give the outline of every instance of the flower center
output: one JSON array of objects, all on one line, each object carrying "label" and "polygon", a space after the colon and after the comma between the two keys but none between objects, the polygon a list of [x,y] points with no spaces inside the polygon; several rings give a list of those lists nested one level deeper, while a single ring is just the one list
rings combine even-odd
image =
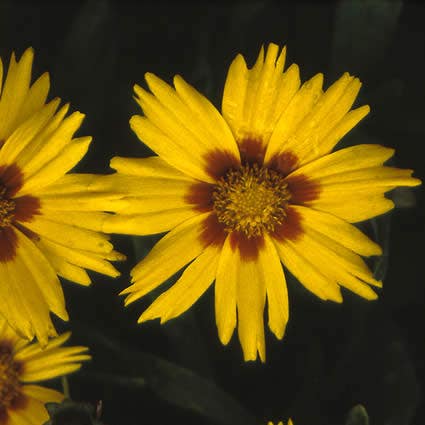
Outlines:
[{"label": "flower center", "polygon": [[13,403],[15,399],[19,397],[21,393],[20,389],[21,385],[19,379],[19,375],[21,371],[21,364],[15,361],[14,361],[12,349],[9,344],[1,344],[0,347],[0,412],[3,410],[7,410],[9,406]]},{"label": "flower center", "polygon": [[14,215],[13,213],[15,209],[15,201],[8,199],[5,195],[7,189],[0,184],[0,229],[11,225],[13,220]]},{"label": "flower center", "polygon": [[223,224],[227,232],[237,231],[242,233],[248,238],[260,236],[265,232],[273,232],[276,226],[282,223],[286,216],[286,207],[291,196],[283,176],[278,172],[255,163],[242,166],[238,169],[231,169],[218,182],[212,195],[213,207],[219,222]]}]

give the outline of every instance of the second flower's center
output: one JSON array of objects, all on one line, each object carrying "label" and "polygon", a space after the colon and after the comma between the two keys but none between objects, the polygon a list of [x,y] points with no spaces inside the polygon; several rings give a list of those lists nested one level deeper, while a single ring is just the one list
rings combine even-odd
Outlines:
[{"label": "second flower's center", "polygon": [[14,215],[13,213],[15,209],[15,202],[9,199],[5,196],[6,190],[0,183],[0,229],[4,227],[10,226],[13,220]]},{"label": "second flower's center", "polygon": [[3,410],[7,410],[14,400],[20,396],[21,390],[21,385],[19,380],[19,376],[21,369],[21,364],[15,361],[14,360],[12,349],[8,344],[4,345],[0,344],[0,415]]},{"label": "second flower's center", "polygon": [[213,193],[213,206],[219,222],[223,224],[227,232],[237,231],[242,233],[249,238],[259,236],[265,232],[271,232],[285,220],[287,204],[290,198],[290,194],[283,176],[279,172],[254,164],[242,166],[238,169],[231,169],[218,182]]}]

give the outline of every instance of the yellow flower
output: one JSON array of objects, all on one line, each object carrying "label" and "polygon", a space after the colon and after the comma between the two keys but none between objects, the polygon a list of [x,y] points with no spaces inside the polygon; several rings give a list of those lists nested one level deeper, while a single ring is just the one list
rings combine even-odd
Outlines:
[{"label": "yellow flower", "polygon": [[48,336],[56,335],[49,312],[53,312],[63,320],[68,320],[62,289],[57,274],[82,285],[91,284],[85,268],[111,276],[117,276],[119,272],[107,261],[123,259],[122,255],[115,252],[106,235],[100,233],[105,214],[102,210],[107,209],[118,196],[102,190],[96,176],[87,174],[66,174],[85,154],[91,141],[90,137],[72,138],[85,116],[77,111],[65,118],[70,105],[65,105],[58,109],[61,100],[57,98],[45,104],[50,84],[48,73],[43,74],[34,84],[30,86],[33,50],[27,49],[18,63],[13,55],[2,89],[2,63],[0,59],[0,277],[0,312],[19,333],[31,340],[35,334],[42,344],[46,344]]},{"label": "yellow flower", "polygon": [[339,140],[370,111],[367,105],[350,111],[361,85],[358,79],[346,73],[323,93],[322,89],[323,75],[319,73],[301,86],[298,66],[292,65],[284,72],[285,51],[270,43],[265,56],[262,48],[253,69],[248,69],[242,56],[238,55],[230,66],[224,90],[221,115],[210,102],[178,76],[174,77],[174,88],[148,72],[145,76],[152,94],[135,85],[135,94],[145,116],[133,116],[129,122],[136,135],[159,156],[143,159],[113,158],[111,162],[117,184],[128,189],[130,204],[105,222],[104,231],[141,235],[168,232],[132,271],[132,285],[121,293],[127,294],[126,305],[140,298],[190,263],[178,281],[155,301],[139,318],[140,322],[160,317],[162,323],[183,313],[199,298],[214,281],[216,322],[221,342],[227,345],[237,325],[245,360],[266,359],[263,314],[267,298],[268,326],[279,340],[283,337],[289,314],[287,289],[282,264],[309,290],[323,300],[342,301],[340,285],[369,300],[377,298],[370,286],[381,287],[360,256],[381,255],[381,248],[351,224],[379,215],[393,208],[393,202],[385,197],[384,193],[398,186],[417,186],[421,181],[411,177],[411,171],[382,166],[394,150],[377,145],[359,145],[330,153]]},{"label": "yellow flower", "polygon": [[82,346],[70,347],[60,347],[69,338],[70,333],[64,334],[49,341],[43,349],[39,343],[30,343],[26,340],[21,338],[4,320],[0,318],[0,425],[40,425],[47,421],[49,416],[44,406],[46,402],[60,402],[65,397],[59,392],[48,388],[32,384],[36,382],[46,380],[74,372],[81,367],[81,362],[92,358],[86,353],[87,348]]},{"label": "yellow flower", "polygon": [[[289,419],[287,425],[294,425],[291,419]],[[282,421],[281,421],[276,425],[284,425]],[[268,424],[269,425],[273,425],[273,422],[269,421]]]}]

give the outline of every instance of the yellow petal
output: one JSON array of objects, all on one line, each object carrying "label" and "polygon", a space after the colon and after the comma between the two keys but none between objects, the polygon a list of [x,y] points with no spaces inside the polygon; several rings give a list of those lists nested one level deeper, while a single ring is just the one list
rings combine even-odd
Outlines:
[{"label": "yellow petal", "polygon": [[86,153],[91,142],[91,137],[82,137],[71,140],[73,141],[66,146],[65,145],[59,154],[48,162],[44,163],[34,174],[29,173],[25,164],[22,166],[23,172],[28,174],[23,186],[22,187],[19,192],[20,195],[29,194],[35,190],[56,181],[75,166],[82,158]]},{"label": "yellow petal", "polygon": [[[179,206],[184,206],[188,204],[184,200],[186,195],[192,187],[197,181],[196,180],[155,177],[143,177],[127,175],[121,173],[117,173],[108,176],[104,176],[103,180],[105,188],[113,191],[114,189],[127,196],[137,197],[146,201],[150,199],[151,197],[168,196],[171,201],[172,198],[181,199]],[[130,204],[128,208],[132,208]]]},{"label": "yellow petal", "polygon": [[[308,81],[304,83],[296,94],[292,98],[289,104],[280,117],[275,126],[268,145],[265,158],[266,163],[276,154],[285,151],[297,150],[297,146],[300,142],[295,137],[296,130],[303,120],[312,109],[322,94],[323,74],[317,74]],[[301,161],[305,152],[298,152]]]},{"label": "yellow petal", "polygon": [[[27,313],[25,300],[14,286],[13,274],[15,273],[15,266],[11,263],[4,263],[0,262],[0,272],[2,277],[3,275],[4,283],[0,287],[0,296],[2,300],[7,300],[7,302],[0,303],[0,311],[1,317],[7,319],[8,324],[18,333],[20,338],[24,338],[30,341],[34,336],[34,332],[30,317]],[[45,303],[41,302],[40,305],[45,306],[45,310],[47,310]],[[47,314],[47,320],[50,320],[49,316]]]},{"label": "yellow petal", "polygon": [[57,255],[45,245],[43,241],[39,241],[38,244],[46,257],[50,263],[57,274],[64,278],[68,280],[82,285],[87,286],[91,284],[91,280],[86,271],[82,268],[72,264],[62,258],[62,257]]},{"label": "yellow petal", "polygon": [[375,280],[372,274],[360,257],[352,252],[344,248],[339,244],[330,240],[324,236],[317,233],[312,230],[307,230],[303,238],[303,242],[299,243],[300,247],[304,250],[306,257],[308,256],[312,264],[320,268],[322,273],[330,279],[334,279],[341,285],[349,289],[360,296],[369,300],[377,299],[376,293],[370,288],[368,284],[381,287],[382,283]]},{"label": "yellow petal", "polygon": [[[128,196],[124,199],[128,204],[116,210],[119,214],[107,217],[103,225],[103,231],[109,233],[119,233],[141,235],[159,233],[170,230],[180,223],[199,214],[186,199],[195,181],[186,179],[174,179],[158,177],[150,177],[140,178],[136,176],[128,176],[116,174],[109,177],[117,182],[114,186],[119,187],[125,186],[122,190],[127,191]],[[124,183],[119,183],[123,177],[129,180]]]},{"label": "yellow petal", "polygon": [[290,176],[304,175],[316,179],[345,172],[363,169],[383,165],[385,161],[394,155],[394,149],[385,147],[380,145],[370,144],[361,144],[351,147],[345,148],[324,156],[303,166],[292,172]]},{"label": "yellow petal", "polygon": [[115,157],[110,160],[110,167],[123,174],[141,177],[150,177],[175,179],[194,180],[174,167],[171,166],[161,158],[157,156],[151,156],[153,157],[141,158],[131,158]]},{"label": "yellow petal", "polygon": [[0,339],[6,341],[10,341],[13,347],[13,350],[15,353],[28,344],[28,340],[22,338],[22,335],[18,334],[16,330],[12,328],[8,322],[5,317],[0,314]]},{"label": "yellow petal", "polygon": [[165,232],[170,230],[189,219],[196,217],[199,213],[190,208],[167,209],[163,209],[166,205],[158,201],[157,205],[163,208],[157,211],[126,215],[121,213],[117,215],[111,215],[105,222],[103,226],[103,231],[107,233],[114,233],[136,235],[147,235]]},{"label": "yellow petal", "polygon": [[25,223],[26,227],[38,235],[53,242],[70,248],[95,252],[103,253],[111,251],[113,248],[112,244],[108,241],[109,237],[98,232],[81,228],[76,226],[50,221],[47,216],[37,215],[29,222]]},{"label": "yellow petal", "polygon": [[227,345],[231,338],[235,328],[237,319],[236,310],[237,284],[238,286],[237,272],[236,254],[230,243],[229,235],[224,242],[218,264],[215,286],[215,315],[219,338],[223,345]]},{"label": "yellow petal", "polygon": [[68,211],[116,211],[121,209],[128,205],[128,201],[122,200],[122,194],[115,192],[105,193],[87,192],[64,194],[59,193],[39,197],[43,213],[48,214],[47,210],[62,211],[65,213]]},{"label": "yellow petal", "polygon": [[346,193],[340,190],[339,193],[322,191],[319,199],[309,203],[309,207],[322,211],[327,212],[351,223],[356,223],[378,216],[387,212],[394,208],[394,203],[383,195],[388,189],[380,187],[372,189],[370,188],[362,193]]},{"label": "yellow petal", "polygon": [[171,137],[167,135],[158,127],[153,124],[148,118],[135,115],[130,120],[130,126],[140,140],[154,151],[167,163],[193,178],[206,182],[213,183],[215,180],[205,172],[207,162],[203,159],[208,152],[206,148],[199,145],[193,145],[187,144],[185,139],[181,135],[176,134]]},{"label": "yellow petal", "polygon": [[[50,141],[52,136],[63,126],[64,119],[69,109],[69,104],[65,104],[52,116],[44,127],[43,127],[35,134],[30,143],[27,143],[23,148],[19,150],[19,164],[26,164],[28,171],[32,171],[29,166],[32,159],[39,154],[40,150],[45,149],[46,144],[51,145]],[[54,99],[51,103],[58,102],[61,100],[59,99]],[[33,163],[34,168],[40,167],[37,163]],[[45,156],[42,155],[40,159],[44,160]],[[56,153],[61,150],[61,145]],[[75,117],[71,119],[75,120]]]},{"label": "yellow petal", "polygon": [[65,119],[64,116],[68,109],[67,104],[58,111],[58,112],[49,122],[43,130],[34,140],[34,142],[21,152],[18,158],[18,165],[25,168],[26,174],[32,175],[59,155],[71,140],[73,135],[81,125],[84,118],[84,114],[75,112]]},{"label": "yellow petal", "polygon": [[53,350],[43,351],[37,355],[32,357],[25,362],[25,367],[20,377],[23,382],[35,382],[50,379],[71,373],[81,368],[81,361],[91,360],[91,356],[85,353],[88,349],[85,347],[60,347]]},{"label": "yellow petal", "polygon": [[41,215],[45,215],[46,218],[50,221],[58,223],[63,223],[70,226],[76,226],[81,228],[90,230],[98,232],[102,230],[103,223],[107,217],[109,219],[110,214],[101,212],[85,211],[67,211],[65,214],[61,211],[45,210],[41,209]]},{"label": "yellow petal", "polygon": [[358,222],[386,212],[393,208],[393,202],[384,197],[384,193],[398,186],[417,186],[421,181],[410,176],[413,171],[380,166],[393,154],[393,150],[376,145],[359,145],[338,151],[316,160],[295,170],[289,177],[305,176],[319,186],[319,196],[315,199],[306,202],[307,205],[319,210],[331,213],[349,222]]},{"label": "yellow petal", "polygon": [[27,385],[22,386],[22,392],[26,395],[45,404],[50,402],[59,403],[64,399],[64,395],[56,390],[36,385]]},{"label": "yellow petal", "polygon": [[286,282],[284,272],[278,255],[275,246],[268,236],[265,236],[264,241],[265,243],[264,248],[259,251],[258,267],[264,281],[266,288],[268,308],[268,324],[270,329],[278,339],[282,340],[289,317],[289,313],[288,296]]},{"label": "yellow petal", "polygon": [[211,139],[210,134],[217,118],[201,120],[197,117],[197,113],[192,112],[179,97],[174,89],[152,74],[147,73],[146,78],[153,95],[136,85],[134,90],[138,96],[137,100],[143,110],[145,117],[135,116],[130,120],[131,127],[142,141],[158,154],[167,162],[181,171],[201,180],[209,182],[214,181],[208,172],[209,166],[209,156],[216,151],[226,152],[229,157],[235,158],[235,143],[226,143],[230,136],[225,140],[218,140],[217,136]]},{"label": "yellow petal", "polygon": [[111,190],[109,179],[105,179],[100,176],[89,174],[66,174],[54,183],[43,188],[37,189],[37,196],[40,200],[42,213],[48,214],[52,211],[59,213],[63,211],[85,212],[114,211],[128,205],[128,201],[121,201],[124,195],[116,189]]},{"label": "yellow petal", "polygon": [[12,54],[6,79],[2,91],[0,103],[0,140],[5,140],[11,133],[16,126],[16,122],[19,121],[19,113],[27,95],[31,79],[31,72],[34,53],[32,48],[28,48],[24,53],[17,64],[14,53]]},{"label": "yellow petal", "polygon": [[367,104],[360,107],[352,110],[345,114],[341,120],[336,123],[320,141],[320,154],[318,151],[317,155],[326,153],[331,152],[338,142],[353,128],[370,112],[370,108]]},{"label": "yellow petal", "polygon": [[0,95],[2,91],[3,79],[3,63],[0,57]]},{"label": "yellow petal", "polygon": [[272,118],[271,122],[275,123],[271,126],[274,128],[278,120],[285,111],[290,102],[299,89],[301,84],[299,72],[299,68],[296,64],[292,64],[283,74],[280,80],[275,97],[275,105],[271,109]]},{"label": "yellow petal", "polygon": [[324,300],[331,300],[337,302],[342,302],[342,298],[340,288],[335,279],[329,278],[323,274],[321,268],[312,263],[312,254],[314,259],[315,253],[305,252],[305,244],[302,244],[298,241],[295,243],[289,240],[282,241],[274,240],[277,251],[283,263],[288,269],[298,280],[307,289],[320,298]]},{"label": "yellow petal", "polygon": [[169,289],[158,297],[144,313],[139,317],[138,323],[157,318],[160,318],[163,323],[180,315],[190,308],[210,286],[215,278],[216,274],[219,255],[221,250],[221,246],[211,245],[188,266],[178,281]]},{"label": "yellow petal", "polygon": [[265,135],[264,142],[268,142],[268,137],[276,123],[270,119],[274,115],[275,99],[278,87],[281,81],[286,57],[286,49],[284,46],[279,55],[279,46],[271,42],[267,48],[266,54],[261,69],[257,78],[250,79],[247,90],[247,97],[245,103],[245,113],[248,119],[248,125],[250,130],[254,135],[259,134]]},{"label": "yellow petal", "polygon": [[386,191],[390,190],[398,186],[416,186],[420,184],[420,180],[411,177],[413,170],[393,168],[391,167],[372,167],[359,170],[349,171],[341,171],[340,173],[317,178],[316,180],[324,190],[331,192],[337,192],[342,190],[355,191],[362,191],[372,186],[377,187],[386,187]]},{"label": "yellow petal", "polygon": [[[327,237],[305,226],[304,233],[295,241],[285,241],[276,244],[284,263],[298,279],[301,283],[318,296],[322,298],[322,294],[326,295],[327,289],[326,285],[333,285],[329,288],[335,288],[335,282],[346,287],[366,299],[375,299],[377,294],[367,285],[369,284],[380,287],[382,284],[374,279],[372,274],[360,256]],[[319,272],[324,279],[313,282],[313,271]],[[341,302],[340,296],[335,296],[334,301]],[[291,249],[295,255],[291,256]],[[303,261],[310,266],[303,265]]]},{"label": "yellow petal", "polygon": [[[8,409],[8,420],[7,424],[16,425],[32,425],[43,424],[49,419],[49,415],[43,403],[32,397],[27,397],[25,400],[25,404],[22,408],[12,409]],[[25,385],[23,391],[25,394]]]},{"label": "yellow petal", "polygon": [[302,218],[303,226],[316,231],[339,243],[345,247],[363,256],[382,255],[382,249],[354,226],[339,218],[334,215],[301,206],[293,206],[294,210],[298,212]]},{"label": "yellow petal", "polygon": [[[327,154],[334,148],[336,141],[332,146],[327,142],[323,143],[324,139],[330,135],[344,119],[349,112],[359,92],[362,85],[358,78],[351,78],[350,82],[345,86],[342,94],[335,102],[330,110],[322,120],[315,130],[318,143],[318,153],[307,160],[309,160]],[[365,105],[358,109],[361,111],[357,113],[357,118],[361,117],[356,123],[369,113],[369,105]],[[342,78],[333,84],[338,85]],[[328,91],[333,87],[331,86],[327,91]],[[339,136],[338,142],[342,136]]]},{"label": "yellow petal", "polygon": [[413,171],[409,170],[394,169],[389,167],[382,167],[378,168],[368,169],[353,172],[342,173],[334,179],[339,183],[326,183],[325,177],[323,185],[319,178],[320,193],[317,199],[305,203],[315,209],[331,213],[349,222],[358,222],[378,215],[388,211],[394,207],[393,202],[384,197],[384,193],[399,186],[417,186],[421,181],[410,176]]},{"label": "yellow petal", "polygon": [[299,125],[294,133],[291,137],[290,142],[286,144],[283,150],[287,149],[299,158],[299,164],[305,163],[329,153],[329,147],[323,148],[322,140],[349,110],[353,103],[361,86],[360,81],[346,73],[341,78],[328,88]]},{"label": "yellow petal", "polygon": [[71,335],[71,332],[65,332],[65,333],[50,339],[47,344],[43,346],[38,342],[27,343],[26,346],[21,349],[15,356],[16,359],[23,362],[26,362],[35,356],[39,356],[41,353],[50,351],[62,345],[67,341],[68,341]]},{"label": "yellow petal", "polygon": [[[8,301],[0,304],[1,313],[6,317],[11,326],[15,328],[20,334],[28,339],[32,339],[35,335],[41,344],[46,344],[49,336],[56,334],[50,318],[49,307],[45,298],[39,287],[39,283],[32,274],[32,270],[28,269],[22,259],[22,246],[18,242],[16,257],[11,261],[0,264],[0,271],[3,278],[3,284],[0,286],[1,298]],[[43,284],[48,285],[51,283],[44,280]],[[18,240],[26,237],[18,235]]]},{"label": "yellow petal", "polygon": [[184,222],[172,230],[157,243],[146,257],[135,266],[131,272],[133,285],[122,291],[122,294],[130,294],[125,300],[126,305],[138,299],[162,283],[203,252],[206,246],[201,237],[204,227],[204,220],[208,217],[209,213],[199,215]]},{"label": "yellow petal", "polygon": [[174,79],[174,83],[176,91],[179,96],[190,110],[192,116],[187,115],[187,118],[191,118],[200,123],[196,128],[199,133],[199,138],[211,140],[211,145],[219,149],[229,151],[237,158],[239,158],[239,151],[232,133],[226,122],[217,110],[208,99],[203,96],[191,86],[185,82],[183,78],[177,75]]},{"label": "yellow petal", "polygon": [[[68,320],[68,315],[65,306],[65,300],[61,285],[57,276],[52,267],[42,253],[33,242],[17,230],[19,253],[18,254],[33,280],[32,285],[36,285],[41,292],[44,299],[50,310],[63,320]],[[29,281],[28,276],[25,280]]]},{"label": "yellow petal", "polygon": [[102,274],[113,277],[117,277],[120,273],[107,261],[109,253],[105,252],[98,255],[92,251],[85,251],[64,246],[51,241],[47,239],[42,238],[38,245],[42,251],[47,245],[48,251],[48,255],[55,255],[62,258],[70,263],[80,267],[95,271]]},{"label": "yellow petal", "polygon": [[239,129],[245,126],[245,122],[243,104],[244,106],[249,76],[249,72],[244,59],[242,55],[238,54],[230,66],[228,72],[225,84],[222,101],[222,113],[238,141],[241,137]]},{"label": "yellow petal", "polygon": [[59,99],[55,99],[46,105],[18,127],[8,138],[5,142],[0,151],[0,165],[5,165],[13,163],[19,155],[28,145],[32,143],[34,138],[44,127],[53,116],[59,104]]},{"label": "yellow petal", "polygon": [[267,48],[266,56],[262,47],[254,67],[248,70],[242,56],[238,55],[230,66],[226,80],[222,104],[223,115],[231,127],[238,142],[247,137],[259,140],[266,145],[278,119],[299,87],[298,66],[292,66],[283,74],[283,70],[286,54],[285,46],[279,53],[279,48],[276,44],[270,43]]},{"label": "yellow petal", "polygon": [[262,269],[258,261],[247,261],[240,257],[238,249],[236,257],[235,255],[237,276],[237,301],[238,323],[238,334],[244,356],[245,361],[257,360],[257,351],[258,351],[261,361],[265,363],[265,343],[263,318],[266,295],[266,287]]},{"label": "yellow petal", "polygon": [[24,102],[19,112],[19,117],[15,125],[19,125],[39,110],[46,102],[46,100],[50,86],[50,81],[49,74],[45,72],[33,83],[28,92]]},{"label": "yellow petal", "polygon": [[150,73],[146,73],[145,78],[154,97],[146,95],[148,94],[136,85],[135,91],[139,98],[139,102],[143,109],[144,114],[163,132],[170,138],[178,137],[184,141],[188,148],[192,146],[196,146],[197,150],[207,152],[212,147],[219,148],[220,145],[214,146],[215,139],[209,141],[209,131],[193,112],[189,109],[179,97],[174,89],[156,76]]}]

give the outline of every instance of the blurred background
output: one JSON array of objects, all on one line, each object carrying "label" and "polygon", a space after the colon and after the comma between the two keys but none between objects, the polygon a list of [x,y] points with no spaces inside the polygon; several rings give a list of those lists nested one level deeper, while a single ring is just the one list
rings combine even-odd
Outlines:
[{"label": "blurred background", "polygon": [[[73,330],[72,343],[89,345],[94,359],[68,379],[73,400],[90,403],[103,402],[102,422],[108,425],[131,425],[176,423],[195,424],[252,425],[293,418],[296,425],[346,424],[348,410],[359,403],[366,407],[372,425],[405,425],[425,423],[424,405],[425,319],[425,286],[423,268],[425,229],[424,190],[420,188],[413,191],[397,190],[390,195],[398,209],[360,227],[385,248],[383,257],[369,263],[385,284],[378,301],[367,302],[345,290],[343,305],[321,302],[293,279],[288,279],[291,315],[285,338],[280,342],[267,330],[267,363],[244,363],[236,334],[226,348],[219,343],[214,320],[213,295],[211,288],[188,313],[161,327],[157,321],[136,325],[138,316],[172,281],[165,283],[159,290],[125,309],[118,293],[128,285],[130,269],[162,235],[143,238],[113,237],[116,248],[128,256],[128,262],[118,265],[123,276],[115,280],[92,273],[94,283],[89,289],[64,281],[64,286],[71,323],[56,322],[59,330]],[[6,65],[13,50],[20,56],[29,45],[35,48],[34,78],[49,70],[52,82],[51,97],[57,96],[88,115],[79,133],[95,137],[88,154],[75,171],[109,173],[108,161],[113,155],[141,157],[149,154],[129,128],[128,119],[139,110],[131,95],[133,83],[144,84],[144,72],[151,71],[170,82],[177,72],[219,106],[227,69],[236,54],[241,52],[251,67],[261,45],[271,41],[288,47],[287,64],[298,63],[303,81],[322,71],[325,75],[325,88],[346,70],[364,82],[357,105],[370,104],[372,112],[338,147],[359,143],[380,143],[397,149],[393,164],[415,170],[415,175],[424,180],[425,107],[425,4],[399,0],[346,0],[323,2],[262,1],[213,2],[209,3],[158,1],[137,2],[104,0],[51,2],[0,0],[0,54]],[[350,424],[366,424],[365,419]]]}]

